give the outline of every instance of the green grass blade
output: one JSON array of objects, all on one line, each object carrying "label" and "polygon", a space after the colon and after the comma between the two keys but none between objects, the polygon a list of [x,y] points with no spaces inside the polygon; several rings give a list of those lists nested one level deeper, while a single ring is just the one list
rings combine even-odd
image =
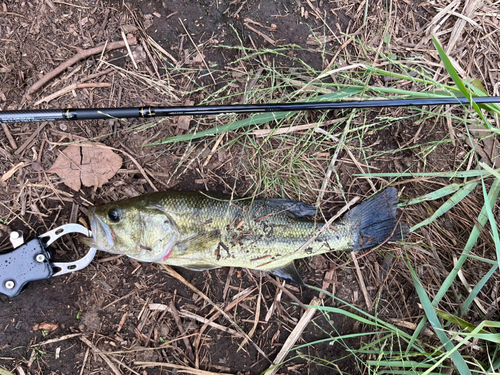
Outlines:
[{"label": "green grass blade", "polygon": [[[215,135],[255,125],[263,124],[284,118],[298,112],[272,112],[255,115],[249,118],[225,125],[209,129],[193,134],[189,134],[168,138],[145,146],[161,145],[161,144],[185,141],[188,141],[208,136]],[[302,101],[300,102],[307,102],[312,100],[323,101],[330,101],[341,100],[351,96],[356,95],[362,92],[363,88],[347,88],[331,93],[317,96],[317,97]]]},{"label": "green grass blade", "polygon": [[496,344],[500,344],[500,334],[488,333],[484,334],[480,333],[476,333],[472,332],[474,333],[459,333],[459,335],[469,339],[478,339],[490,342]]},{"label": "green grass blade", "polygon": [[488,341],[496,344],[500,343],[500,333],[491,333],[482,329],[485,327],[489,327],[500,328],[500,322],[490,321],[483,321],[477,326],[469,333],[457,333],[462,336],[468,339],[480,339]]},{"label": "green grass blade", "polygon": [[[494,241],[497,256],[497,260],[500,266],[500,241],[497,224],[493,214],[492,205],[487,198],[484,206],[486,209],[486,211],[491,228],[491,234]],[[483,180],[482,182],[483,194],[485,197],[487,196],[486,187]],[[497,177],[494,182],[500,181]]]},{"label": "green grass blade", "polygon": [[481,262],[493,265],[493,266],[496,265],[498,266],[498,262],[495,260],[488,259],[483,257],[481,257],[474,255],[470,254],[466,256],[470,259],[477,260]]},{"label": "green grass blade", "polygon": [[[457,349],[446,335],[436,314],[433,306],[424,289],[421,285],[414,271],[409,262],[408,264],[414,285],[425,312],[427,318],[434,329],[435,333],[443,344],[448,353],[447,354],[453,361],[458,370],[461,375],[471,375],[471,372],[461,354],[455,349]],[[435,368],[441,362],[438,362],[430,369],[425,372],[424,375],[428,374],[432,368]]]},{"label": "green grass blade", "polygon": [[433,201],[449,195],[454,193],[464,185],[464,184],[453,183],[442,188],[427,194],[423,195],[419,197],[411,199],[398,205],[401,207],[404,207],[415,204],[421,203],[425,201]]},{"label": "green grass blade", "polygon": [[448,73],[451,77],[461,92],[469,101],[474,109],[478,114],[490,130],[491,125],[487,119],[483,115],[478,105],[473,101],[472,96],[463,83],[450,60],[436,38],[432,36],[433,41],[435,46],[438,51],[440,57]]},{"label": "green grass blade", "polygon": [[333,313],[340,314],[345,316],[356,320],[364,324],[379,327],[382,325],[380,320],[379,320],[374,317],[371,317],[374,319],[368,319],[343,309],[325,306],[317,306],[307,305],[307,307],[314,308],[315,308],[322,311]]},{"label": "green grass blade", "polygon": [[472,303],[484,286],[495,273],[498,268],[498,264],[495,264],[490,270],[477,284],[471,291],[469,295],[461,307],[461,315],[465,314],[468,310],[470,306]]},{"label": "green grass blade", "polygon": [[209,129],[192,134],[186,134],[169,138],[150,144],[145,145],[145,147],[177,142],[188,141],[196,139],[219,134],[240,129],[248,126],[257,125],[279,120],[298,112],[268,112],[270,113],[259,114],[246,119],[227,124],[222,126]]},{"label": "green grass blade", "polygon": [[[366,324],[381,326],[387,329],[396,333],[401,337],[408,338],[408,340],[411,336],[405,332],[399,329],[395,326],[380,319],[362,310],[335,296],[328,292],[316,287],[310,285],[306,285],[310,288],[323,293],[328,296],[337,301],[351,308],[359,314],[359,316],[351,312],[342,309],[325,306],[309,306],[316,308],[321,311],[325,311],[337,313],[348,316]],[[365,318],[361,317],[365,315]]]},{"label": "green grass blade", "polygon": [[482,162],[479,162],[479,166],[494,176],[498,179],[500,179],[500,173],[499,171],[492,168],[488,165]]},{"label": "green grass blade", "polygon": [[[461,255],[453,269],[443,283],[443,284],[437,293],[432,305],[436,306],[439,303],[451,286],[459,271],[467,259],[469,254],[476,242],[482,229],[485,225],[488,219],[485,206],[483,206],[476,223],[473,228],[467,242]],[[485,200],[489,202],[490,207],[495,203],[500,192],[500,179],[495,179]]]},{"label": "green grass blade", "polygon": [[432,172],[424,173],[426,172],[414,173],[372,173],[354,174],[354,176],[361,177],[414,177],[412,178],[421,177],[432,177],[455,178],[472,178],[481,176],[486,177],[492,173],[486,171],[480,170],[472,170],[470,171],[462,171],[440,172]]},{"label": "green grass blade", "polygon": [[[482,229],[488,220],[485,207],[483,206],[482,210],[478,218],[477,223],[473,228],[462,253],[456,264],[439,289],[432,303],[434,307],[439,303],[450,288],[458,273],[467,259],[470,257],[470,252],[477,241],[478,238]],[[486,198],[484,198],[490,202],[490,206],[495,203],[500,192],[500,184],[496,178]],[[409,345],[412,346],[419,336],[427,321],[425,316],[420,322],[414,332],[410,341]]]},{"label": "green grass blade", "polygon": [[[477,326],[470,323],[461,318],[442,310],[435,308],[434,309],[436,313],[439,317],[452,323],[460,327],[460,328],[468,330],[469,332],[473,332],[477,327]],[[480,334],[490,334],[490,332],[483,330],[479,331]]]},{"label": "green grass blade", "polygon": [[325,339],[316,340],[316,341],[306,343],[293,348],[293,350],[297,350],[313,345],[322,343],[327,342],[333,343],[333,342],[345,339],[356,338],[364,336],[374,336],[379,334],[379,332],[367,332],[363,333],[358,333],[339,336],[325,338]]},{"label": "green grass blade", "polygon": [[432,364],[427,364],[414,361],[381,361],[369,360],[368,359],[367,364],[374,366],[394,367],[405,368],[413,368],[411,369],[420,368],[428,368],[432,367]]},{"label": "green grass blade", "polygon": [[421,227],[429,224],[433,222],[438,218],[447,212],[461,201],[477,186],[478,182],[471,182],[466,184],[461,188],[441,206],[436,210],[432,216],[410,228],[410,233]]}]

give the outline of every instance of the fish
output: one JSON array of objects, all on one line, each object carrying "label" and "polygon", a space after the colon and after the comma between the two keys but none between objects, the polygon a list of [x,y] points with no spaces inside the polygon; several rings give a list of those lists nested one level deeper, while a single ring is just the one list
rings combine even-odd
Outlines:
[{"label": "fish", "polygon": [[92,237],[80,237],[84,244],[109,253],[124,254],[131,258],[144,262],[153,262],[200,271],[229,266],[265,271],[296,284],[303,285],[303,281],[294,264],[294,260],[335,251],[357,251],[377,246],[388,241],[401,241],[408,232],[407,226],[397,220],[398,191],[393,187],[389,187],[349,210],[342,218],[335,221],[311,241],[325,223],[315,219],[317,211],[315,207],[305,203],[281,198],[255,199],[232,199],[222,195],[198,192],[181,192],[175,191],[157,192],[103,205],[91,207],[88,211]]}]

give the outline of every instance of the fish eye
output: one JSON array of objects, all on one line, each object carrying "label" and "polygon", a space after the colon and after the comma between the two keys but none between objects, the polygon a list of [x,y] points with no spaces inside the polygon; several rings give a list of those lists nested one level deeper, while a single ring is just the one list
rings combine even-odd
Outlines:
[{"label": "fish eye", "polygon": [[108,217],[111,222],[118,223],[121,219],[121,210],[118,208],[113,208],[108,211]]}]

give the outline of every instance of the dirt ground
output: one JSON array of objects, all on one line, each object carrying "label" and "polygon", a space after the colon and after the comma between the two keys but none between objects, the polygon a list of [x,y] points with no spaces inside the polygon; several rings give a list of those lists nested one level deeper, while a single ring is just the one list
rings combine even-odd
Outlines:
[{"label": "dirt ground", "polygon": [[[238,103],[250,82],[240,77],[245,68],[257,75],[259,64],[272,58],[264,53],[252,56],[236,67],[230,64],[244,56],[241,46],[257,50],[286,47],[271,63],[289,70],[306,66],[321,71],[336,59],[350,60],[345,51],[360,52],[339,36],[376,34],[369,42],[374,49],[383,44],[384,35],[372,29],[383,26],[386,15],[407,23],[407,30],[393,22],[393,53],[404,53],[416,46],[439,9],[430,3],[417,1],[391,2],[391,14],[383,2],[369,3],[368,23],[363,22],[365,3],[336,1],[245,1],[237,0],[108,1],[0,0],[0,110],[27,109],[44,99],[36,108],[103,107],[151,105],[188,105],[216,101],[224,82],[234,80],[234,92],[226,97]],[[100,252],[90,266],[82,271],[31,284],[20,296],[10,299],[0,295],[0,366],[20,374],[153,374],[196,373],[260,374],[272,364],[248,342],[238,351],[242,339],[219,327],[234,328],[223,316],[215,319],[219,329],[191,316],[211,319],[215,308],[160,266]],[[209,120],[168,118],[152,126],[145,120],[118,120],[8,124],[11,139],[0,129],[0,177],[14,168],[15,173],[0,182],[1,251],[9,250],[8,233],[20,229],[30,238],[62,224],[85,218],[89,205],[105,203],[158,190],[197,190],[246,195],[254,189],[253,180],[238,169],[238,146],[210,154],[215,141],[148,147],[143,145],[191,131],[195,122],[203,130]],[[260,310],[252,340],[272,362],[305,311],[296,301],[308,304],[319,293],[305,287],[285,286],[283,294],[272,277],[252,271],[226,268],[201,272],[175,270],[224,310],[247,289],[252,291],[226,311],[246,334],[253,329],[258,305]],[[372,252],[360,259],[358,268],[348,254],[330,254],[297,262],[298,269],[307,284],[333,291],[337,296],[362,309],[368,309],[357,270],[361,270],[370,299],[379,303],[371,310],[387,319],[423,316],[403,261],[394,262],[388,254],[399,254],[402,245],[387,244],[384,252]],[[123,160],[116,175],[100,188],[82,186],[78,192],[69,188],[54,174],[47,173],[68,142],[90,139],[115,148]],[[356,374],[364,371],[347,349],[361,346],[359,337],[337,342],[323,342],[292,352],[278,374]],[[412,119],[406,119],[366,136],[365,143],[373,145],[373,166],[384,172],[400,172],[420,162],[416,151],[394,152],[416,137]],[[366,327],[344,316],[316,314],[296,344],[363,331]],[[28,96],[29,88],[44,75],[80,51],[123,39],[139,41],[131,47],[137,69],[123,47],[103,54],[95,54],[72,65]],[[473,199],[441,222],[452,225],[441,240],[459,244],[467,240],[464,234],[476,205]],[[366,180],[353,177],[358,169],[343,154],[339,184],[347,188],[348,198],[369,196],[370,186]],[[453,170],[463,146],[444,142],[426,161],[427,171]],[[82,256],[86,250],[76,239],[68,237],[54,244],[54,259],[68,262]],[[420,126],[419,142],[427,144],[447,136],[449,128],[442,122]],[[325,194],[322,208],[331,215],[344,205],[342,198],[333,187]],[[427,192],[425,182],[404,185],[402,196],[413,197]],[[407,209],[403,219],[412,225],[419,221],[418,212]],[[296,196],[285,187],[282,194],[315,203],[315,195]],[[330,35],[321,50],[312,35]],[[277,191],[261,189],[260,196],[275,196]],[[339,307],[339,303],[325,297],[324,304]],[[46,97],[60,90],[67,90],[50,99]],[[325,167],[333,150],[326,150]],[[443,268],[454,264],[451,255]],[[181,320],[168,310],[173,306]],[[328,119],[335,119],[340,113],[332,113]],[[266,317],[273,304],[274,311]]]}]

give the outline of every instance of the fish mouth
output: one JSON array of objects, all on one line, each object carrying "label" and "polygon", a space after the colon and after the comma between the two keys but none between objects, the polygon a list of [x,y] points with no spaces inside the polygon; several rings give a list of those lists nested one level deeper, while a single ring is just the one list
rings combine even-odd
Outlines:
[{"label": "fish mouth", "polygon": [[93,212],[91,214],[89,211],[89,218],[92,236],[93,237],[90,237],[82,235],[78,235],[78,240],[84,244],[92,248],[96,248],[97,247],[96,234],[96,224]]},{"label": "fish mouth", "polygon": [[[99,223],[105,234],[107,240],[108,246],[111,250],[114,247],[115,243],[113,232],[111,230],[108,224],[103,221],[99,216],[92,216],[93,220],[91,218],[91,227],[93,231],[93,238],[96,239],[97,233],[97,221]],[[96,221],[95,218],[98,220]]]},{"label": "fish mouth", "polygon": [[[113,234],[109,226],[98,216],[93,213],[95,212],[89,210],[89,217],[90,225],[92,233],[92,237],[79,236],[79,240],[86,245],[91,247],[100,249],[107,248],[112,249],[115,243]],[[107,242],[107,246],[103,244],[99,245],[98,240],[98,233],[101,228],[104,233],[106,237]],[[99,224],[100,228],[97,228]]]},{"label": "fish mouth", "polygon": [[96,243],[94,238],[87,237],[81,234],[77,236],[78,240],[85,245],[86,245],[92,248],[96,248],[97,247],[97,243]]}]

